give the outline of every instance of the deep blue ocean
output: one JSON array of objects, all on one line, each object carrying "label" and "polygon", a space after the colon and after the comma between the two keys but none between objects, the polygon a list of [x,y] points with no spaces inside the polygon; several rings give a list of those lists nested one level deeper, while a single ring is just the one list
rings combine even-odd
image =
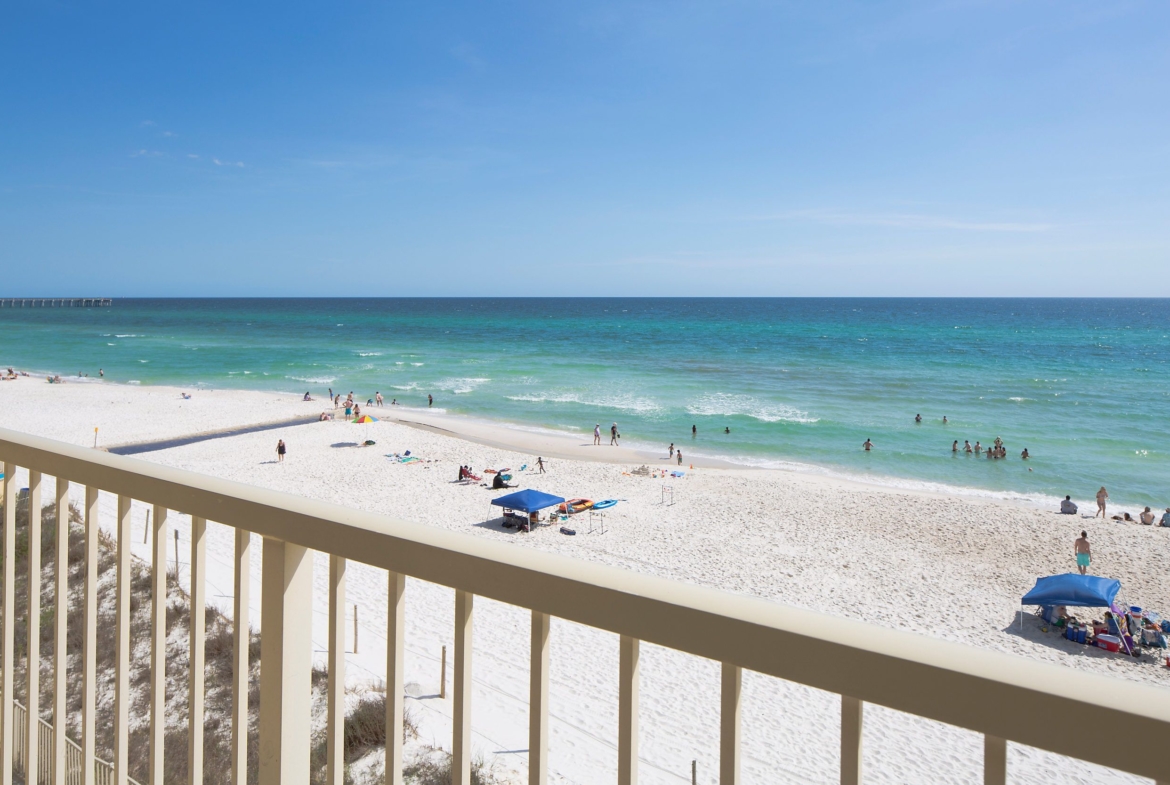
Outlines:
[{"label": "deep blue ocean", "polygon": [[[628,445],[662,449],[675,442],[687,453],[723,457],[749,465],[799,468],[911,487],[944,487],[1008,497],[1089,499],[1104,484],[1116,502],[1167,507],[1170,497],[1170,300],[976,299],[119,299],[109,308],[0,309],[0,364],[65,375],[105,373],[105,383],[263,389],[323,395],[327,388],[419,406],[432,393],[436,408],[473,417],[584,435],[616,421]],[[952,440],[989,443],[998,435],[1007,445],[1010,459],[993,461],[951,452]],[[867,455],[860,446],[869,437],[877,447]],[[1026,446],[1032,460],[1017,457]]]}]

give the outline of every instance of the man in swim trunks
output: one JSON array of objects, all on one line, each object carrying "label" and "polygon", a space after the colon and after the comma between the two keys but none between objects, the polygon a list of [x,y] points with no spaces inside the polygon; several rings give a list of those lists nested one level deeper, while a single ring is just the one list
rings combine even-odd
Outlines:
[{"label": "man in swim trunks", "polygon": [[1091,551],[1086,531],[1082,531],[1080,537],[1075,541],[1074,548],[1077,565],[1080,574],[1085,575],[1091,561]]},{"label": "man in swim trunks", "polygon": [[867,440],[863,443],[863,447],[866,452],[871,451],[873,444],[871,440],[867,438]]},{"label": "man in swim trunks", "polygon": [[1152,525],[1155,518],[1155,516],[1152,512],[1150,507],[1146,506],[1144,512],[1139,515],[1140,521],[1143,525]]}]

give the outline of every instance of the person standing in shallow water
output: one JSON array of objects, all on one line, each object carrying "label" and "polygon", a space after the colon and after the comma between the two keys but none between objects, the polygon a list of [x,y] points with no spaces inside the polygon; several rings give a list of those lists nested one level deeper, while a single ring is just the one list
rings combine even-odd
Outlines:
[{"label": "person standing in shallow water", "polygon": [[673,458],[675,450],[674,443],[670,443],[669,450],[668,459]]},{"label": "person standing in shallow water", "polygon": [[863,443],[863,447],[866,452],[871,451],[873,444],[871,440],[867,438],[867,440]]},{"label": "person standing in shallow water", "polygon": [[[1103,485],[1096,494],[1096,498],[1098,509],[1098,513],[1102,519],[1106,519],[1106,503],[1109,496],[1105,487]],[[1098,517],[1095,514],[1094,517]]]},{"label": "person standing in shallow water", "polygon": [[428,407],[434,406],[433,405],[433,396],[429,394],[428,395]]},{"label": "person standing in shallow water", "polygon": [[693,438],[697,436],[697,426],[693,424],[692,427],[692,436]]},{"label": "person standing in shallow water", "polygon": [[277,448],[278,462],[283,462],[285,457],[286,451],[286,445],[281,438],[278,442]]}]

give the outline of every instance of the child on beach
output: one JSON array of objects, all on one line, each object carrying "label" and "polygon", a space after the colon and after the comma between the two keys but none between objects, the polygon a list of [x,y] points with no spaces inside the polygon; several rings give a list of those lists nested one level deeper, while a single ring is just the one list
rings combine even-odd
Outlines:
[{"label": "child on beach", "polygon": [[285,457],[286,451],[286,446],[282,439],[280,439],[277,446],[278,462],[283,462]]}]

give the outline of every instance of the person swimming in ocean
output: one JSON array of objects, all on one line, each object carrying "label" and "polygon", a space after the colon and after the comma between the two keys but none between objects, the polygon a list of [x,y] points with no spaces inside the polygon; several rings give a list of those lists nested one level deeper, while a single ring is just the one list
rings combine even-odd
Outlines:
[{"label": "person swimming in ocean", "polygon": [[1028,451],[1025,447],[1021,453],[1021,459],[1026,460],[1030,458],[1029,452]]},{"label": "person swimming in ocean", "polygon": [[867,438],[867,439],[862,445],[865,451],[871,451],[873,444],[871,440]]},{"label": "person swimming in ocean", "polygon": [[959,448],[958,447],[958,442],[959,441],[955,440],[952,445],[952,451],[953,453],[957,453]]},{"label": "person swimming in ocean", "polygon": [[921,414],[916,414],[915,419],[916,424],[921,424],[922,420]]},{"label": "person swimming in ocean", "polygon": [[948,424],[948,420],[947,416],[944,415],[942,419],[942,424],[944,424],[944,425]]},{"label": "person swimming in ocean", "polygon": [[729,427],[725,427],[725,434],[730,434],[730,429]]},{"label": "person swimming in ocean", "polygon": [[969,454],[973,452],[973,449],[971,445],[968,440],[964,440],[964,451]]},{"label": "person swimming in ocean", "polygon": [[974,452],[977,456],[981,454],[982,450],[981,444],[978,439],[974,447]]}]

